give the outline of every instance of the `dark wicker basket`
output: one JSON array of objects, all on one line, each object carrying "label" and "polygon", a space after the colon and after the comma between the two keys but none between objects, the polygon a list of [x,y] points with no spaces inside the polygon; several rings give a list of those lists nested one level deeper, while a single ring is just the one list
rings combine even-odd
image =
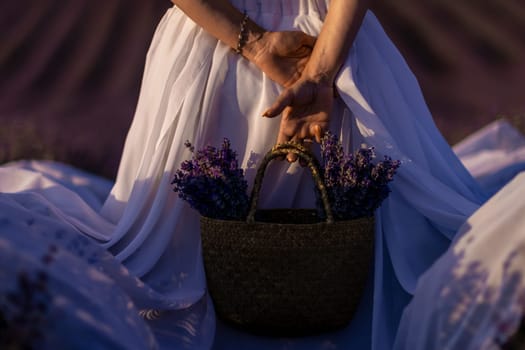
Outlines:
[{"label": "dark wicker basket", "polygon": [[[320,178],[316,159],[300,146],[286,144],[276,146],[267,154],[258,170],[252,193],[251,206],[246,222],[219,220],[201,217],[201,230],[203,253],[208,286],[217,313],[220,318],[254,332],[277,335],[299,335],[310,334],[345,326],[351,319],[360,300],[373,256],[374,219],[370,218],[334,222],[324,186]],[[296,153],[307,162],[322,196],[327,218],[326,222],[319,221],[315,210],[295,209],[255,210],[265,168],[270,160],[290,152]]]}]

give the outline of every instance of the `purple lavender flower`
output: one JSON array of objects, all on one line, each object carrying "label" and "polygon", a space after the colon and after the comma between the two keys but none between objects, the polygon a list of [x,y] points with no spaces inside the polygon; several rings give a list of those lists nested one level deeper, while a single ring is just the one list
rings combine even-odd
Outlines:
[{"label": "purple lavender flower", "polygon": [[[355,218],[372,216],[390,192],[388,184],[393,178],[401,163],[386,156],[384,160],[375,164],[371,161],[375,158],[374,148],[362,148],[357,150],[352,154],[345,154],[341,144],[334,135],[327,133],[323,138],[321,144],[321,170],[334,216],[338,220],[346,220]],[[322,204],[319,198],[317,202],[320,215],[323,217]]]},{"label": "purple lavender flower", "polygon": [[248,206],[247,185],[243,169],[239,167],[236,152],[231,149],[230,141],[225,138],[220,149],[209,146],[195,152],[194,147],[187,140],[185,144],[194,155],[191,160],[184,161],[175,173],[172,183],[174,191],[178,193],[180,198],[188,202],[192,208],[196,209],[201,215],[212,218],[230,220],[245,219]]}]

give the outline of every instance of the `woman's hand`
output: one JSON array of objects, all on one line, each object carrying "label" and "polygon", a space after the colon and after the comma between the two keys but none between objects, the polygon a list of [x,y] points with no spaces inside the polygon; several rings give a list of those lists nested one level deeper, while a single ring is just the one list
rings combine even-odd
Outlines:
[{"label": "woman's hand", "polygon": [[[272,106],[263,115],[274,117],[282,112],[282,117],[277,142],[293,141],[302,143],[306,140],[315,140],[319,142],[323,133],[327,130],[334,100],[334,90],[333,83],[340,68],[348,54],[367,11],[370,0],[330,0],[330,6],[317,39],[305,67],[301,70],[300,77],[295,83],[285,86],[287,87]],[[297,158],[289,154],[287,157],[289,161],[293,161]]]},{"label": "woman's hand", "polygon": [[316,38],[304,33],[300,31],[283,31],[279,32],[265,32],[261,38],[256,42],[257,48],[255,54],[251,61],[256,65],[271,79],[284,87],[289,87],[299,79],[310,57]]},{"label": "woman's hand", "polygon": [[[290,141],[300,143],[315,141],[321,142],[321,137],[328,128],[329,122],[334,100],[334,89],[333,84],[315,80],[307,77],[302,77],[291,86],[283,91],[274,104],[267,110],[263,114],[263,116],[272,118],[277,116],[282,113],[279,133],[277,139],[277,143],[281,143]],[[286,159],[290,162],[294,162],[298,158],[293,154],[289,154]]]}]

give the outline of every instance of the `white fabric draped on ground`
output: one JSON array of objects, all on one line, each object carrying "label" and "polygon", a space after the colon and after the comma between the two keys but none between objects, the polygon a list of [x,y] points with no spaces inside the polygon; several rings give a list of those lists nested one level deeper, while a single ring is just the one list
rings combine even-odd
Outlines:
[{"label": "white fabric draped on ground", "polygon": [[[141,93],[133,123],[129,132],[115,185],[61,164],[39,162],[19,162],[0,168],[0,248],[15,245],[30,255],[53,243],[76,259],[81,268],[69,263],[78,273],[69,281],[73,287],[76,279],[92,280],[95,269],[110,278],[115,298],[131,298],[151,325],[161,346],[196,348],[231,348],[236,345],[277,347],[292,344],[302,349],[317,348],[328,342],[347,348],[390,349],[393,343],[401,313],[415,291],[418,278],[446,250],[459,227],[487,198],[436,129],[416,81],[403,59],[383,31],[373,14],[369,12],[336,82],[340,98],[335,106],[331,130],[340,137],[347,150],[364,143],[375,147],[378,158],[387,155],[403,162],[392,187],[392,193],[377,212],[375,267],[366,296],[356,317],[346,329],[320,337],[294,340],[255,338],[220,325],[217,329],[212,304],[205,296],[205,279],[200,250],[198,216],[171,191],[170,184],[174,171],[190,154],[183,144],[188,139],[198,148],[206,144],[220,144],[224,136],[229,138],[244,168],[257,161],[274,143],[279,121],[262,118],[261,113],[278,95],[280,88],[244,59],[206,33],[176,8],[171,8],[161,20],[148,53]],[[262,26],[272,30],[300,29],[312,35],[318,35],[328,4],[323,1],[289,0],[237,0],[232,2]],[[313,194],[310,176],[298,166],[281,163],[270,170],[261,205],[267,207],[313,207]],[[145,348],[126,337],[135,326],[149,340],[146,324],[130,324],[113,329],[125,348]],[[98,256],[87,261],[75,246],[79,234],[92,237],[81,241]],[[53,277],[59,272],[36,260],[29,263],[29,269],[45,269]],[[107,312],[128,313],[117,303],[109,302]],[[90,291],[90,298],[77,298],[81,306],[99,297],[98,292]],[[2,279],[16,275],[16,268],[6,266]],[[253,169],[247,169],[248,182],[253,178]],[[108,318],[106,325],[111,329],[116,321]]]},{"label": "white fabric draped on ground", "polygon": [[396,340],[395,349],[432,349],[470,350],[499,349],[517,330],[523,316],[525,305],[525,213],[525,173],[521,173],[493,197],[462,226],[457,242],[421,277],[413,299],[404,313]]},{"label": "white fabric draped on ground", "polygon": [[[404,312],[396,340],[395,349],[437,349],[464,350],[499,349],[518,328],[525,308],[525,285],[523,277],[525,273],[525,223],[523,214],[525,209],[525,137],[505,121],[497,121],[471,135],[453,148],[470,171],[487,190],[496,194],[463,224],[450,248],[420,279],[413,299]],[[499,190],[502,185],[511,182]]]}]

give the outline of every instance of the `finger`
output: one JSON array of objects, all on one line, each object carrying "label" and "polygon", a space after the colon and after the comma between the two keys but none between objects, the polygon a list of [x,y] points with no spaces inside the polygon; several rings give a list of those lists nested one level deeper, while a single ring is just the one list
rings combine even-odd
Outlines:
[{"label": "finger", "polygon": [[[286,142],[289,142],[283,138],[280,137],[282,136],[279,136],[277,142],[277,144],[282,144]],[[283,160],[287,159],[287,155],[281,155],[283,156],[279,156],[276,158],[280,161],[285,161]]]},{"label": "finger", "polygon": [[297,161],[298,156],[294,153],[288,153],[286,158],[289,163],[295,163],[293,162]]},{"label": "finger", "polygon": [[[286,158],[289,163],[293,163],[293,162],[297,161],[298,157],[295,153],[288,153],[286,157]],[[296,137],[294,137],[289,141],[298,144],[302,144],[302,141]]]},{"label": "finger", "polygon": [[288,129],[288,125],[287,118],[290,113],[290,108],[288,107],[282,113],[283,117],[280,122],[280,125],[277,139],[277,143],[281,144],[284,143],[289,142],[296,139],[295,134],[289,130]]},{"label": "finger", "polygon": [[312,127],[313,131],[313,134],[317,143],[321,143],[321,140],[323,135],[323,131],[320,125],[316,124]]},{"label": "finger", "polygon": [[266,117],[272,118],[277,116],[282,113],[285,108],[293,103],[293,94],[289,89],[285,89],[279,96],[273,105],[269,108],[263,113],[263,116]]},{"label": "finger", "polygon": [[277,140],[277,144],[281,144],[286,143],[290,141],[290,138],[286,136],[283,132],[279,132]]},{"label": "finger", "polygon": [[[281,122],[280,127],[277,139],[277,144],[282,144],[290,141],[291,139],[291,137],[286,134],[283,129],[284,127],[284,123],[282,119]],[[284,156],[277,157],[278,160],[283,161],[286,159],[286,156],[282,155]]]}]

